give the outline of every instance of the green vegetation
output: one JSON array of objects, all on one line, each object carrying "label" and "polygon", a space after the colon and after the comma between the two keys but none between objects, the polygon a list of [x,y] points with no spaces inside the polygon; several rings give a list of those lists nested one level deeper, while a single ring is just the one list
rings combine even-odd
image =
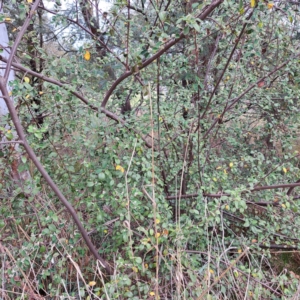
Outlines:
[{"label": "green vegetation", "polygon": [[300,218],[299,117],[300,5],[297,1],[225,0],[203,1],[132,1],[116,0],[106,14],[97,0],[49,1],[4,0],[0,21],[5,22],[11,44],[10,54],[5,56],[6,49],[0,45],[1,67],[15,70],[15,80],[7,83],[7,74],[0,78],[0,90],[10,113],[0,117],[0,175],[0,299],[275,299],[298,299],[300,294],[299,226]]}]

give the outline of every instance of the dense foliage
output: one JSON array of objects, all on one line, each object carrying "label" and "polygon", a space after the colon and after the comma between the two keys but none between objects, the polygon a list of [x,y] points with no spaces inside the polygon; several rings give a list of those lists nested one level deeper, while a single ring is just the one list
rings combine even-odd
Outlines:
[{"label": "dense foliage", "polygon": [[[1,272],[0,299],[130,299],[299,299],[299,228],[300,224],[299,167],[299,49],[300,23],[298,1],[223,0],[205,1],[132,1],[116,0],[106,13],[98,0],[81,1],[4,0],[0,21],[6,23],[12,46],[10,62],[0,55],[0,60],[16,71],[16,79],[9,83],[11,94],[0,81],[0,89],[6,101],[10,98],[14,104],[8,116],[2,116],[1,123],[0,191],[1,197],[0,242]],[[26,171],[31,173],[25,180],[21,175]],[[19,148],[13,146],[16,139],[20,142]],[[20,176],[16,179],[16,162]]]}]

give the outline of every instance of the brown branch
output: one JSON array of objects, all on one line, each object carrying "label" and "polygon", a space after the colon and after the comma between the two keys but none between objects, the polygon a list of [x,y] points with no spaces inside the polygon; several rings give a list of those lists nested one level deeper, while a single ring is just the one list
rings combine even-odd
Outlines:
[{"label": "brown branch", "polygon": [[145,16],[145,20],[148,21],[146,14],[143,10],[135,7],[131,5],[128,4],[126,5],[127,7],[128,8],[135,11],[140,13]]},{"label": "brown branch", "polygon": [[[230,196],[230,194],[222,193],[224,194],[219,193],[221,194],[209,194],[203,193],[203,195],[204,197],[219,198],[223,196]],[[195,198],[199,196],[198,192],[193,194],[184,194],[180,196],[181,199]],[[166,199],[169,200],[175,200],[179,198],[179,194],[174,196],[167,196]]]},{"label": "brown branch", "polygon": [[264,190],[268,190],[282,188],[293,188],[299,186],[300,186],[300,182],[295,182],[297,183],[283,184],[272,185],[256,187],[254,189],[250,190],[252,192]]},{"label": "brown branch", "polygon": [[[288,197],[292,192],[295,187],[293,186],[292,188],[291,186],[287,192]],[[300,179],[296,181],[296,183],[300,183]]]},{"label": "brown branch", "polygon": [[[129,41],[130,35],[130,9],[128,6],[128,12],[127,10],[128,15],[126,24],[127,28],[126,46],[126,54],[127,52],[126,59],[126,70],[127,72],[130,68],[129,67],[129,49],[130,45]],[[129,5],[130,7],[130,0],[127,0]]]},{"label": "brown branch", "polygon": [[[250,190],[250,192],[254,192],[264,190],[269,190],[283,188],[289,188],[289,191],[294,188],[300,186],[300,180],[297,180],[297,182],[293,183],[284,184],[270,185],[256,187]],[[207,193],[203,193],[203,196],[206,197],[219,198],[223,196],[231,196],[231,195],[227,193],[211,194]],[[181,195],[181,198],[195,198],[199,196],[199,193],[195,193],[193,194],[189,194]],[[178,198],[178,196],[174,195],[176,196],[167,196],[166,199],[169,200],[174,200]],[[258,204],[255,202],[248,202],[251,204]],[[249,191],[245,190],[240,193],[245,193]],[[261,205],[264,206],[266,205]]]},{"label": "brown branch", "polygon": [[[255,205],[263,207],[272,206],[277,206],[281,203],[277,202],[273,202],[263,201],[256,202],[250,201],[246,201],[246,204],[249,205]],[[231,195],[227,194],[224,194],[224,193],[222,194],[203,194],[204,197],[217,198],[221,198],[219,197],[225,196],[229,197]],[[195,193],[196,194],[182,194],[180,198],[183,199],[197,198],[200,195]],[[175,200],[179,198],[179,196],[179,195],[177,196],[168,196],[164,198],[167,200]]]},{"label": "brown branch", "polygon": [[256,202],[250,201],[246,201],[246,204],[249,205],[255,205],[263,207],[272,206],[278,206],[281,204],[278,202],[274,202],[262,201]]},{"label": "brown branch", "polygon": [[293,251],[298,249],[298,247],[297,246],[285,245],[270,244],[269,246],[263,244],[259,244],[259,247],[263,249],[269,249],[282,250],[286,250]]},{"label": "brown branch", "polygon": [[8,80],[8,79],[13,60],[19,44],[21,41],[31,21],[32,17],[37,9],[39,5],[40,1],[41,0],[36,0],[34,4],[33,4],[29,13],[25,20],[25,21],[21,29],[18,34],[10,52],[10,54],[9,58],[7,62],[6,69],[4,75],[4,81],[6,85]]}]

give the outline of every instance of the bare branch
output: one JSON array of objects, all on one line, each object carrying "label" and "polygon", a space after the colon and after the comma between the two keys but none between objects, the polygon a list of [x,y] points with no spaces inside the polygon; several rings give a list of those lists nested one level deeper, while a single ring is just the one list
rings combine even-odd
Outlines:
[{"label": "bare branch", "polygon": [[6,68],[5,72],[4,77],[5,84],[7,84],[8,79],[12,63],[13,60],[19,44],[21,41],[31,21],[32,17],[37,9],[41,0],[36,0],[34,4],[31,7],[31,9],[26,19],[25,20],[23,25],[19,33],[18,34],[16,39],[14,43],[10,52],[10,56],[7,62]]}]

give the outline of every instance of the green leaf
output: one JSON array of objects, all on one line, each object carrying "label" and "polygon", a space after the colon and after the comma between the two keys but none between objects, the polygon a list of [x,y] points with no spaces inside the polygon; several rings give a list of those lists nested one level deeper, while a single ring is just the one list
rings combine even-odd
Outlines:
[{"label": "green leaf", "polygon": [[135,257],[135,260],[136,264],[141,265],[142,263],[142,258],[140,257]]},{"label": "green leaf", "polygon": [[184,29],[184,34],[187,35],[189,33],[190,29],[188,26],[185,26]]},{"label": "green leaf", "polygon": [[104,179],[105,181],[105,173],[102,172],[98,174],[98,178],[103,181]]},{"label": "green leaf", "polygon": [[196,21],[193,25],[193,28],[198,32],[202,31],[201,30],[201,29],[197,22]]}]

